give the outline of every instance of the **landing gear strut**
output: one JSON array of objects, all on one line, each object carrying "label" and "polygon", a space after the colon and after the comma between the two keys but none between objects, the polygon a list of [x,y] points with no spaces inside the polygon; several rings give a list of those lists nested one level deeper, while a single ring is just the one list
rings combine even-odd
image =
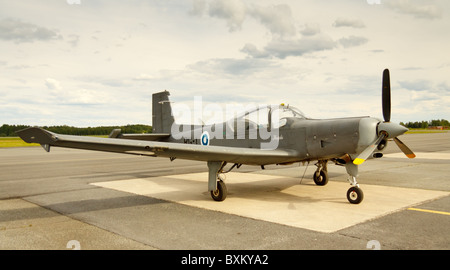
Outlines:
[{"label": "landing gear strut", "polygon": [[358,167],[352,163],[347,163],[346,166],[347,171],[349,175],[348,181],[349,181],[351,186],[347,192],[347,198],[349,202],[353,204],[357,204],[361,203],[364,197],[363,191],[359,188],[359,185],[356,180],[356,176],[358,175]]},{"label": "landing gear strut", "polygon": [[317,170],[315,172],[313,176],[313,179],[316,185],[323,186],[327,184],[328,182],[327,165],[327,160],[319,160],[317,164],[314,164],[317,166]]},{"label": "landing gear strut", "polygon": [[220,176],[221,172],[222,174],[223,169],[227,163],[225,162],[221,162],[209,161],[208,164],[209,173],[208,182],[208,189],[210,192],[212,198],[216,201],[223,201],[226,199],[227,195],[227,189],[225,184]]}]

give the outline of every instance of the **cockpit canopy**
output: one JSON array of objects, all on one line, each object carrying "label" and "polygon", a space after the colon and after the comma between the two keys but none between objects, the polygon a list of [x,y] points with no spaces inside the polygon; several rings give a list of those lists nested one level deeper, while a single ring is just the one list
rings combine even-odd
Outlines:
[{"label": "cockpit canopy", "polygon": [[272,128],[279,128],[287,124],[287,118],[292,118],[292,117],[303,120],[307,118],[300,110],[292,106],[288,105],[280,104],[282,105],[263,105],[249,110],[241,114],[236,117],[236,122],[240,122],[242,121],[249,125],[249,128],[256,128],[267,127],[270,122]]}]

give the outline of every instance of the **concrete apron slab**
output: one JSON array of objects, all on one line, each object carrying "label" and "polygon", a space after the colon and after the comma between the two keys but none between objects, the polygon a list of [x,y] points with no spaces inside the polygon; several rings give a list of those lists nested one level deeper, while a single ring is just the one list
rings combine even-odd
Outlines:
[{"label": "concrete apron slab", "polygon": [[165,200],[196,207],[275,223],[327,233],[334,232],[396,211],[450,194],[447,192],[371,185],[360,185],[364,192],[364,199],[362,203],[357,205],[350,204],[345,197],[350,184],[330,181],[326,186],[316,186],[311,180],[303,180],[302,184],[299,184],[299,179],[282,176],[229,172],[225,181],[227,185],[228,193],[227,199],[222,202],[214,202],[207,191],[208,173],[198,173],[146,178],[92,183],[92,185]]},{"label": "concrete apron slab", "polygon": [[6,200],[0,200],[0,250],[41,250],[94,249],[106,250],[115,249],[154,249],[154,248],[107,231],[49,210],[22,199],[10,199]]}]

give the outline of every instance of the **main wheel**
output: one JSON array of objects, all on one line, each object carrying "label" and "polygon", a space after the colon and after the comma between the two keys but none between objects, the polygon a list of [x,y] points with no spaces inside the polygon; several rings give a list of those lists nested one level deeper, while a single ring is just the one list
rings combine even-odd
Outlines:
[{"label": "main wheel", "polygon": [[364,197],[364,195],[361,189],[357,187],[351,187],[347,192],[347,198],[349,202],[353,204],[357,204],[361,203]]},{"label": "main wheel", "polygon": [[323,186],[327,184],[328,182],[328,175],[326,171],[322,170],[319,171],[321,172],[317,171],[315,172],[313,178],[314,181],[316,185]]},{"label": "main wheel", "polygon": [[222,181],[218,181],[217,184],[217,188],[215,191],[211,191],[211,197],[216,201],[224,201],[227,196],[227,189],[225,183]]}]

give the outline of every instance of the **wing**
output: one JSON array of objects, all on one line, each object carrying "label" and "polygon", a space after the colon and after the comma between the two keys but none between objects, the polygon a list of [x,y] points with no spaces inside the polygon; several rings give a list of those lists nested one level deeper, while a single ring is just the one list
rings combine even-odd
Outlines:
[{"label": "wing", "polygon": [[289,149],[261,150],[263,149],[216,146],[207,146],[188,144],[153,141],[120,139],[65,135],[58,134],[38,128],[33,127],[16,132],[26,143],[38,143],[42,145],[45,150],[49,151],[51,146],[70,148],[140,155],[159,157],[166,157],[202,161],[224,161],[232,163],[255,165],[277,164],[295,162],[301,160],[298,151]]}]

